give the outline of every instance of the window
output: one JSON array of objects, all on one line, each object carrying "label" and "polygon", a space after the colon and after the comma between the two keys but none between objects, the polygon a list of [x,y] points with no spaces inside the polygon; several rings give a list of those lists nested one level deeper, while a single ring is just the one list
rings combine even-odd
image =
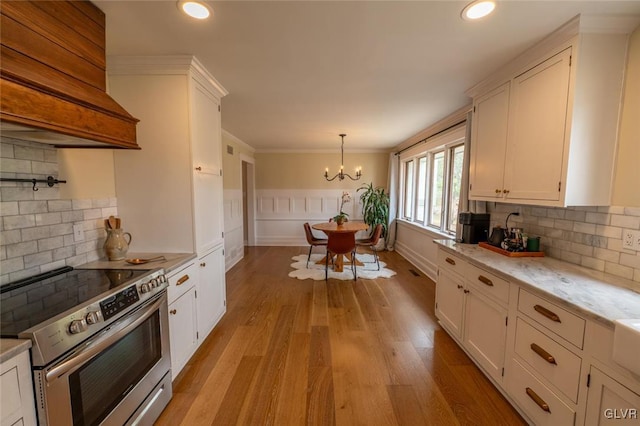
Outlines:
[{"label": "window", "polygon": [[413,209],[413,202],[414,196],[413,192],[414,176],[413,166],[415,161],[411,160],[405,163],[405,168],[404,182],[406,182],[405,186],[404,197],[405,202],[403,212],[404,210],[404,218],[410,220]]},{"label": "window", "polygon": [[428,144],[421,150],[413,150],[412,154],[401,156],[403,197],[401,217],[416,224],[444,233],[455,234],[458,216],[464,160],[464,129],[453,133],[447,138],[441,138],[439,142]]}]

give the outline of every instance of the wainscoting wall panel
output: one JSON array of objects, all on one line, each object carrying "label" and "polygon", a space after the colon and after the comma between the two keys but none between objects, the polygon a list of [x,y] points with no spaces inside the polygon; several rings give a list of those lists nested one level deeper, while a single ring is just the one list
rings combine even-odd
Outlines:
[{"label": "wainscoting wall panel", "polygon": [[227,271],[239,261],[243,258],[244,252],[243,217],[242,194],[242,190],[238,189],[225,189],[224,194],[223,208],[224,214],[224,235],[225,257],[225,270]]},{"label": "wainscoting wall panel", "polygon": [[436,281],[437,275],[437,266],[436,262],[437,256],[437,245],[432,241],[440,239],[446,239],[446,237],[429,231],[425,229],[403,221],[398,221],[395,246],[395,250],[419,269],[432,280]]},{"label": "wainscoting wall panel", "polygon": [[[306,221],[312,224],[327,221],[339,212],[343,191],[348,191],[352,198],[350,202],[344,204],[343,211],[348,214],[350,220],[362,220],[362,207],[356,190],[335,189],[337,190],[260,190],[256,191],[257,206],[256,219],[256,244],[260,246],[302,246],[307,245],[304,233],[303,225]],[[368,233],[363,231],[357,234],[358,238],[366,237]],[[314,231],[318,238],[322,236],[322,232]]]}]

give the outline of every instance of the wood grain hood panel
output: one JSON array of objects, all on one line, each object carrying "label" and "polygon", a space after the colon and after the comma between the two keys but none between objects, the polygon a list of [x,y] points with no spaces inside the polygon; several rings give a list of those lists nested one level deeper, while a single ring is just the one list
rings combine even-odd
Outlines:
[{"label": "wood grain hood panel", "polygon": [[136,125],[138,121],[125,110],[106,93],[105,28],[105,14],[89,1],[3,1],[0,10],[0,93],[1,97],[0,116],[2,135],[61,146],[140,149],[136,141]]}]

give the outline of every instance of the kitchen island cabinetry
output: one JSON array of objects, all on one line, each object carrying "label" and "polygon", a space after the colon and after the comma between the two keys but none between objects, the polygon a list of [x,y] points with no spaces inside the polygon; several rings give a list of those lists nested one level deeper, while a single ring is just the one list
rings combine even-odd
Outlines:
[{"label": "kitchen island cabinetry", "polygon": [[584,205],[609,205],[617,144],[617,130],[621,105],[628,34],[635,28],[630,28],[625,32],[624,26],[590,32],[590,19],[578,16],[527,52],[466,93],[474,99],[469,190],[471,199],[551,206]]}]

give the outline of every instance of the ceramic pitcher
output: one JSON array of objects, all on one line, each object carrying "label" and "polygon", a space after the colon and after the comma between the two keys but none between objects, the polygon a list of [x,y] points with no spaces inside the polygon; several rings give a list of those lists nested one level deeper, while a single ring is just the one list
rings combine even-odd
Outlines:
[{"label": "ceramic pitcher", "polygon": [[118,228],[116,229],[107,229],[107,237],[104,244],[104,250],[108,260],[112,261],[124,259],[132,239],[131,234],[127,232],[123,232],[124,229]]}]

